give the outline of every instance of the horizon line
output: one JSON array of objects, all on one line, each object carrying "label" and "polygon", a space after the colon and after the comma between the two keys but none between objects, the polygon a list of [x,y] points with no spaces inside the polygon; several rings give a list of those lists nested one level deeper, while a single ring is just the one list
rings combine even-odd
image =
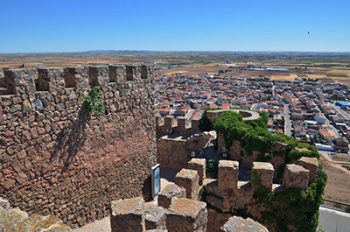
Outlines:
[{"label": "horizon line", "polygon": [[232,50],[163,50],[131,49],[120,49],[116,50],[110,49],[100,49],[102,50],[96,49],[98,50],[93,50],[71,51],[54,51],[32,52],[0,52],[0,56],[7,55],[30,55],[37,54],[35,55],[48,54],[63,54],[86,53],[109,53],[116,52],[114,53],[123,52],[134,52],[134,53],[138,52],[145,53],[149,52],[160,53],[167,53],[165,52],[174,53],[199,52],[200,53],[324,53],[329,54],[333,53],[342,54],[350,54],[350,51],[315,51],[281,50],[252,50],[248,51]]}]

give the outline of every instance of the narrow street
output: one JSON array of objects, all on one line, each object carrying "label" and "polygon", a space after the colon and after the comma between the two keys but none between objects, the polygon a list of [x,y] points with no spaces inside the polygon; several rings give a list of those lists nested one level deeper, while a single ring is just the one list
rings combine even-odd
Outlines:
[{"label": "narrow street", "polygon": [[292,125],[290,117],[290,113],[289,104],[284,104],[284,131],[285,135],[290,136],[292,136]]}]

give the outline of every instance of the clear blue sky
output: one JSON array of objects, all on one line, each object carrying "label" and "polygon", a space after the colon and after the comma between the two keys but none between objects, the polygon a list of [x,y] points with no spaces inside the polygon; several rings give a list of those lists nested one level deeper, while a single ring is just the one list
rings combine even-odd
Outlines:
[{"label": "clear blue sky", "polygon": [[173,0],[0,0],[0,53],[15,52],[59,52],[112,49],[119,50],[202,50],[209,51],[216,50],[241,51],[350,51],[350,0]]}]

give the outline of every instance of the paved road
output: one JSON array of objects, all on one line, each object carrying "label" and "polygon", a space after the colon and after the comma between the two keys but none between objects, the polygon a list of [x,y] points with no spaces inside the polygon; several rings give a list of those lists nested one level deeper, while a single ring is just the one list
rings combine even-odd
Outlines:
[{"label": "paved road", "polygon": [[290,117],[290,113],[289,104],[284,104],[284,131],[285,135],[290,136],[292,136],[292,125]]},{"label": "paved road", "polygon": [[350,232],[350,214],[332,209],[325,206],[321,206],[319,212],[319,228],[322,228],[324,231],[329,232]]}]

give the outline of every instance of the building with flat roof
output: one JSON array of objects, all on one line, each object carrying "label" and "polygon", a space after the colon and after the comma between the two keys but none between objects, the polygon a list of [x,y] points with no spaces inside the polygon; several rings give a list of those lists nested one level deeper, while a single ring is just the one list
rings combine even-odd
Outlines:
[{"label": "building with flat roof", "polygon": [[335,105],[343,108],[350,108],[350,102],[338,101],[338,103],[337,101]]}]

